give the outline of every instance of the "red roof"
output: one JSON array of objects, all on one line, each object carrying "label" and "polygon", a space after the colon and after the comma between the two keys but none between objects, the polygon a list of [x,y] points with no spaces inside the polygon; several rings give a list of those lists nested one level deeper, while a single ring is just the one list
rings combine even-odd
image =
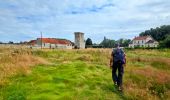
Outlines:
[{"label": "red roof", "polygon": [[36,40],[32,40],[28,42],[28,44],[33,45],[37,44],[36,43]]},{"label": "red roof", "polygon": [[145,40],[150,36],[138,36],[140,37],[136,37],[132,40]]},{"label": "red roof", "polygon": [[[42,41],[44,43],[59,44],[70,44],[72,43],[68,40],[62,39],[48,38],[42,38]],[[37,38],[40,39],[41,39],[41,38]]]}]

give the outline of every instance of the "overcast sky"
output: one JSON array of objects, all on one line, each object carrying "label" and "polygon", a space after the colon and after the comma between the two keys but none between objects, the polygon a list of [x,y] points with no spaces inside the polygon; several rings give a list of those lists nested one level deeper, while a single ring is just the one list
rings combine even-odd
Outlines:
[{"label": "overcast sky", "polygon": [[47,37],[64,38],[74,41],[74,32],[80,31],[85,33],[85,38],[91,38],[94,42],[98,43],[102,41],[104,36],[111,39],[128,38],[132,39],[134,36],[138,36],[139,33],[147,29],[154,28],[158,26],[170,24],[170,0],[0,0],[0,41],[6,42],[9,41],[15,41],[15,42],[28,40],[35,39],[40,36],[40,32],[43,32],[43,37]]}]

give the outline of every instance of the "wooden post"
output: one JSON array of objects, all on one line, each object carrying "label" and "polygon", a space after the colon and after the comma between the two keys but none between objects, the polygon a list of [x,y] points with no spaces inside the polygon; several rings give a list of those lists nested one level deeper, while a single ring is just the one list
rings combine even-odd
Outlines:
[{"label": "wooden post", "polygon": [[42,31],[41,33],[41,50],[42,48]]}]

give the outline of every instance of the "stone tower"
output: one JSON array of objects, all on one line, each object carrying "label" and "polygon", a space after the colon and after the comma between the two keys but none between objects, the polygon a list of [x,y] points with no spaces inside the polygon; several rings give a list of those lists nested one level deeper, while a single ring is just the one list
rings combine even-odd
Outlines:
[{"label": "stone tower", "polygon": [[84,49],[85,47],[84,33],[80,32],[76,32],[74,33],[75,35],[75,46],[79,49]]}]

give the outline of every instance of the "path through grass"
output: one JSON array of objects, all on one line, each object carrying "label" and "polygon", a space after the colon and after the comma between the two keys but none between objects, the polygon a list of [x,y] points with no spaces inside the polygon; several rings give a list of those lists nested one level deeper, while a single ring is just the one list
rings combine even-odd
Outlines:
[{"label": "path through grass", "polygon": [[[170,99],[170,75],[169,66],[170,62],[169,58],[170,52],[166,51],[145,50],[145,52],[141,50],[136,50],[126,51],[128,61],[127,65],[125,69],[124,82],[124,94],[117,91],[117,90],[113,85],[111,77],[111,71],[108,66],[111,50],[109,49],[103,49],[95,50],[97,49],[91,50],[42,50],[44,51],[38,50],[32,51],[32,55],[40,57],[45,59],[50,63],[46,64],[39,64],[31,67],[31,73],[28,74],[20,73],[9,77],[7,84],[0,87],[0,99],[5,100],[110,100],[133,99],[141,99],[145,100],[150,99]],[[157,52],[161,53],[166,53],[167,55],[160,56],[159,55],[160,59],[157,58]]]}]

